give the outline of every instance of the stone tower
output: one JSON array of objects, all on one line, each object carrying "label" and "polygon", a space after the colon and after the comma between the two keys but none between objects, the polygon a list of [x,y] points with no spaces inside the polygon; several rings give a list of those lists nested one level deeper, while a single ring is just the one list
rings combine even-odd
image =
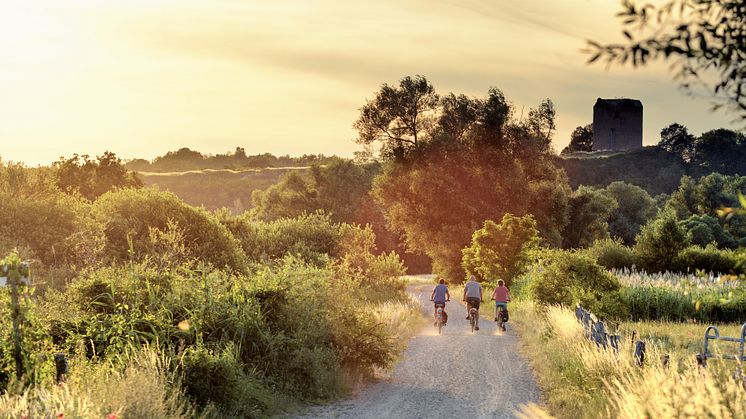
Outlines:
[{"label": "stone tower", "polygon": [[604,99],[598,98],[594,106],[592,151],[605,150],[628,150],[642,147],[643,107],[639,100],[629,99]]}]

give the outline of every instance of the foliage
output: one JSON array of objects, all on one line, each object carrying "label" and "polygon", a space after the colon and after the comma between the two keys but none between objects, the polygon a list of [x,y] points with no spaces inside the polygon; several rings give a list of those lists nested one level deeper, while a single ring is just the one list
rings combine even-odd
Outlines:
[{"label": "foliage", "polygon": [[[6,391],[20,385],[34,385],[47,383],[51,365],[49,361],[43,355],[50,349],[51,343],[47,336],[39,332],[42,321],[35,307],[30,303],[29,299],[35,291],[25,286],[18,286],[19,299],[16,305],[11,305],[11,291],[9,286],[2,286],[0,290],[0,391]],[[5,277],[7,283],[19,283],[22,277],[29,277],[29,268],[23,265],[18,253],[14,251],[0,260],[3,270],[0,274]],[[16,315],[19,334],[19,341],[21,349],[21,370],[17,371],[16,366],[14,338],[11,318]],[[21,376],[17,377],[18,372]]]},{"label": "foliage", "polygon": [[282,177],[292,172],[308,172],[306,168],[282,168],[284,169],[245,170],[241,171],[225,170],[202,170],[185,172],[163,173],[137,173],[139,177],[147,187],[153,187],[174,193],[186,203],[195,206],[203,206],[210,211],[227,208],[235,214],[240,214],[251,209],[253,205],[251,197],[254,191],[265,189],[279,182]]},{"label": "foliage", "polygon": [[295,172],[290,172],[277,184],[265,190],[253,193],[254,206],[254,216],[260,219],[269,221],[281,218],[290,218],[320,210],[328,214],[337,222],[355,222],[360,221],[361,207],[369,197],[373,178],[381,169],[378,163],[358,164],[350,160],[334,159],[325,166],[312,166],[308,176],[303,176]]},{"label": "foliage", "polygon": [[619,281],[603,267],[590,257],[580,252],[562,251],[551,251],[546,253],[541,263],[543,268],[531,283],[531,292],[537,302],[544,305],[558,304],[569,306],[579,303],[591,311],[601,315],[605,313],[604,305],[611,295],[620,288]]},{"label": "foliage", "polygon": [[605,190],[606,194],[613,197],[619,207],[609,215],[609,232],[611,236],[620,238],[625,244],[629,245],[633,244],[636,236],[639,233],[641,226],[645,224],[656,215],[656,202],[646,191],[638,186],[619,181],[615,181],[608,185]]},{"label": "foliage", "polygon": [[732,250],[718,249],[715,245],[710,244],[704,247],[695,245],[686,248],[680,252],[672,262],[671,270],[681,272],[700,271],[727,274],[739,274],[746,273],[746,266],[741,262],[746,260],[746,255],[743,251],[737,252]]},{"label": "foliage", "polygon": [[[680,186],[670,197],[666,203],[666,207],[675,211],[679,219],[683,220],[688,229],[702,225],[697,233],[706,236],[705,226],[713,235],[713,239],[720,245],[726,247],[731,247],[735,245],[730,239],[729,235],[737,242],[746,236],[746,218],[743,214],[735,213],[729,216],[716,218],[722,227],[723,233],[712,223],[712,219],[704,216],[717,217],[723,208],[734,207],[738,205],[738,195],[746,192],[746,177],[737,175],[731,176],[725,176],[714,172],[697,180],[687,177],[682,178]],[[695,215],[700,217],[689,218]]]},{"label": "foliage", "polygon": [[124,167],[121,160],[113,153],[108,151],[92,160],[86,155],[75,154],[70,159],[61,158],[54,163],[56,182],[59,189],[67,193],[77,193],[91,201],[108,191],[119,188],[138,188],[143,186],[142,181]]},{"label": "foliage", "polygon": [[240,271],[245,269],[245,256],[241,253],[239,244],[229,230],[218,221],[216,217],[201,209],[192,207],[184,203],[171,193],[161,192],[151,189],[124,189],[104,194],[93,205],[94,216],[104,227],[106,239],[105,254],[113,260],[124,261],[134,259],[139,260],[147,256],[153,247],[154,228],[163,233],[176,228],[183,237],[184,250],[187,257],[201,260],[212,264],[217,267],[224,267]]},{"label": "foliage", "polygon": [[398,87],[383,84],[374,98],[361,108],[360,116],[353,126],[360,133],[357,142],[369,147],[376,142],[381,142],[381,155],[386,157],[403,158],[410,151],[417,148],[427,135],[426,130],[435,116],[435,110],[439,101],[439,97],[435,92],[433,85],[423,76],[418,75],[414,77],[407,76],[401,79]]},{"label": "foliage", "polygon": [[723,227],[720,223],[717,218],[706,215],[697,215],[695,214],[680,222],[681,226],[685,229],[689,237],[691,243],[700,246],[706,246],[711,243],[715,243],[719,248],[732,248],[736,247],[737,243],[733,236],[727,231]]},{"label": "foliage", "polygon": [[686,233],[679,224],[674,213],[670,211],[662,211],[656,218],[644,226],[637,237],[634,249],[639,259],[642,268],[650,272],[655,272],[662,271],[672,266],[673,261],[677,256],[689,243]]},{"label": "foliage", "polygon": [[587,157],[579,155],[570,155],[562,156],[556,159],[556,164],[565,170],[569,179],[570,185],[574,188],[584,185],[604,188],[612,182],[621,181],[639,186],[652,195],[664,193],[671,193],[679,184],[681,177],[688,173],[689,167],[680,157],[667,152],[657,147],[644,147],[639,149],[607,155],[601,154],[597,156],[593,154]]},{"label": "foliage", "polygon": [[483,281],[497,282],[498,278],[504,280],[508,285],[525,270],[529,261],[529,255],[531,250],[535,249],[539,242],[538,232],[535,219],[530,215],[518,217],[508,213],[503,216],[502,220],[499,225],[490,220],[485,221],[482,228],[474,232],[470,246],[463,249],[463,256],[462,263],[466,274],[473,274]]},{"label": "foliage", "polygon": [[229,169],[249,169],[272,168],[305,167],[315,164],[323,164],[334,157],[328,157],[321,154],[315,155],[305,155],[297,157],[283,156],[275,156],[268,153],[247,156],[244,148],[238,147],[232,152],[228,152],[224,154],[206,155],[185,147],[174,151],[169,151],[165,155],[156,157],[152,162],[142,159],[134,159],[124,164],[130,170],[160,173],[173,172],[198,171],[208,169],[214,170]]},{"label": "foliage", "polygon": [[325,264],[329,256],[338,256],[338,245],[341,238],[341,224],[332,222],[330,216],[320,213],[312,213],[293,218],[287,218],[267,222],[254,220],[247,214],[235,217],[227,214],[221,214],[222,221],[238,240],[249,261],[256,262],[265,262],[281,259],[289,255],[320,265]]},{"label": "foliage", "polygon": [[590,246],[596,240],[607,238],[609,234],[607,221],[611,215],[617,209],[618,205],[615,199],[609,196],[602,191],[591,187],[581,186],[569,196],[569,209],[570,219],[563,233],[563,248],[577,248]]},{"label": "foliage", "polygon": [[637,264],[637,258],[634,252],[631,248],[626,246],[618,239],[608,238],[594,242],[592,246],[587,249],[588,255],[595,259],[597,263],[608,269],[612,269],[631,268]]},{"label": "foliage", "polygon": [[551,142],[546,138],[554,130],[549,120],[554,108],[548,101],[530,113],[527,120],[514,120],[511,106],[500,90],[492,88],[484,99],[452,94],[445,96],[438,106],[438,116],[418,137],[418,146],[407,148],[405,155],[393,158],[374,182],[373,194],[383,209],[390,228],[403,235],[409,250],[425,252],[433,261],[433,270],[452,280],[463,277],[460,251],[469,244],[473,232],[487,220],[500,220],[507,213],[520,216],[533,214],[542,238],[547,244],[560,245],[560,233],[567,221],[566,203],[569,192],[563,173],[553,165],[548,152]]},{"label": "foliage", "polygon": [[724,175],[736,175],[744,173],[744,167],[746,160],[746,137],[742,133],[727,129],[716,129],[703,133],[700,137],[696,139],[692,161],[696,168],[698,169],[696,174],[705,174],[713,172],[720,173]]},{"label": "foliage", "polygon": [[395,252],[376,254],[375,235],[369,225],[364,228],[351,225],[343,225],[341,229],[341,235],[338,252],[341,256],[339,260],[339,267],[346,275],[356,279],[364,287],[381,292],[404,291],[404,284],[400,278],[406,273],[403,263]]},{"label": "foliage", "polygon": [[571,134],[570,143],[562,150],[561,154],[565,154],[577,152],[592,152],[593,128],[593,123],[582,126],[577,126]]},{"label": "foliage", "polygon": [[[661,58],[672,61],[672,66],[682,87],[691,91],[697,87],[703,87],[712,92],[715,97],[725,99],[728,108],[739,113],[746,120],[746,69],[743,65],[743,58],[746,53],[746,43],[743,35],[746,31],[746,6],[741,0],[669,0],[658,6],[625,1],[622,10],[618,15],[623,21],[625,26],[637,30],[637,37],[629,30],[622,30],[626,40],[624,44],[601,45],[595,42],[589,41],[592,53],[591,62],[603,57],[609,64],[631,62],[633,66],[645,65],[649,60]],[[717,73],[718,79],[710,82],[712,73]],[[724,103],[718,103],[715,107],[722,107]]]},{"label": "foliage", "polygon": [[694,156],[695,142],[695,137],[689,133],[686,127],[677,123],[673,123],[662,129],[660,135],[661,138],[657,146],[668,152],[681,157],[685,161],[691,161]]}]

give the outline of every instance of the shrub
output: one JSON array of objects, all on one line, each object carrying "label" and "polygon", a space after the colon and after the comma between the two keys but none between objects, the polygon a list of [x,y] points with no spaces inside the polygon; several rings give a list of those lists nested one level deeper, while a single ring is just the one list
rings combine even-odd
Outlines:
[{"label": "shrub", "polygon": [[280,259],[288,255],[292,255],[319,266],[327,262],[329,256],[337,255],[337,247],[341,236],[340,225],[332,222],[329,216],[321,213],[312,213],[289,219],[284,219],[268,222],[250,220],[248,214],[238,217],[224,217],[223,222],[238,239],[244,252],[248,257],[250,261],[259,262]]},{"label": "shrub", "polygon": [[559,304],[569,306],[577,302],[598,315],[606,315],[602,302],[605,296],[616,291],[620,288],[619,281],[609,272],[598,264],[590,257],[579,252],[561,251],[548,251],[543,262],[543,268],[531,284],[531,291],[536,301],[542,304]]},{"label": "shrub", "polygon": [[687,235],[677,221],[673,211],[668,210],[660,213],[658,217],[643,227],[640,233],[637,237],[634,249],[640,261],[642,268],[650,272],[658,272],[670,269],[674,259],[689,244]]},{"label": "shrub", "polygon": [[528,253],[538,245],[539,239],[536,223],[532,215],[517,217],[511,214],[505,214],[499,225],[490,220],[485,221],[483,227],[472,234],[471,245],[462,250],[463,257],[462,265],[467,274],[474,274],[483,280],[490,280],[495,282],[499,279],[504,279],[509,286],[513,279],[524,271],[528,262]]},{"label": "shrub", "polygon": [[115,260],[129,260],[133,257],[139,259],[146,257],[153,246],[152,236],[154,229],[164,232],[178,228],[183,237],[186,254],[190,257],[202,260],[218,267],[223,267],[241,271],[245,269],[245,261],[237,241],[226,227],[219,223],[215,217],[203,210],[189,206],[173,194],[152,189],[124,189],[103,194],[93,205],[95,215],[105,227],[106,242],[105,253]]},{"label": "shrub", "polygon": [[588,255],[594,258],[600,265],[610,269],[632,268],[637,262],[636,257],[633,250],[622,243],[620,239],[606,239],[596,241],[587,251]]},{"label": "shrub", "polygon": [[709,272],[725,274],[738,274],[745,273],[746,266],[739,262],[746,258],[745,254],[730,250],[718,249],[714,244],[710,244],[703,248],[696,245],[690,246],[681,251],[674,259],[672,263],[672,270],[682,272],[693,272],[697,270],[701,270],[705,272]]},{"label": "shrub", "polygon": [[228,347],[219,354],[215,354],[205,349],[188,349],[181,358],[181,364],[185,394],[190,398],[199,409],[204,410],[212,405],[223,415],[227,417],[244,417],[249,418],[264,417],[276,403],[277,396],[264,386],[261,379],[250,375],[244,372],[244,367]]},{"label": "shrub", "polygon": [[386,293],[404,291],[404,282],[400,279],[406,272],[404,265],[398,255],[394,252],[376,255],[375,234],[370,226],[362,227],[344,224],[342,228],[341,238],[338,252],[342,255],[339,260],[339,266],[345,275],[356,278],[362,285],[370,289]]}]

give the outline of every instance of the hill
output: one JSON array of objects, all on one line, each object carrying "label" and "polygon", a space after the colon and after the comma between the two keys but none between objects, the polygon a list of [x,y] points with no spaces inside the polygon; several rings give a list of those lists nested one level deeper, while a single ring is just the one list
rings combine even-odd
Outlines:
[{"label": "hill", "polygon": [[256,190],[263,190],[277,183],[286,174],[291,171],[307,171],[308,167],[286,167],[279,168],[251,169],[247,170],[213,169],[192,170],[183,172],[138,172],[138,176],[146,186],[154,186],[161,190],[165,190],[173,192],[188,204],[196,206],[202,205],[209,210],[213,210],[225,207],[237,214],[252,207],[251,193]]}]

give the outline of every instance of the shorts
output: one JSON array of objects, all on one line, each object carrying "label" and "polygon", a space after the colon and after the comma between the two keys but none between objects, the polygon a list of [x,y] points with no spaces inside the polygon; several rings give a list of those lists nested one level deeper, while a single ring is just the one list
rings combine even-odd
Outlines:
[{"label": "shorts", "polygon": [[508,308],[508,303],[506,302],[497,302],[496,300],[495,305],[496,308],[502,306],[506,311]]},{"label": "shorts", "polygon": [[479,309],[481,301],[481,299],[476,297],[467,297],[466,300],[468,306],[471,307],[478,309]]}]

